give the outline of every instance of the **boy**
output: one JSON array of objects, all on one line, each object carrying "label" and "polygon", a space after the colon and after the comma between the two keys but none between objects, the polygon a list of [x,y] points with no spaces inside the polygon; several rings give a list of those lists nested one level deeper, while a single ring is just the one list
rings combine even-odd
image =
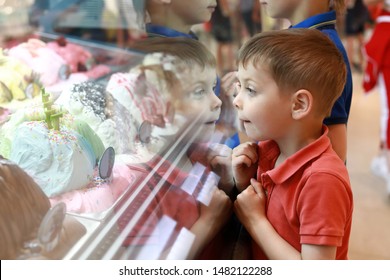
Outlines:
[{"label": "boy", "polygon": [[245,143],[235,148],[232,157],[233,172],[237,189],[241,192],[235,201],[234,208],[236,214],[253,239],[252,253],[255,259],[347,259],[348,247],[353,207],[352,194],[346,167],[334,151],[327,136],[328,130],[323,124],[323,118],[328,115],[335,101],[340,95],[344,86],[346,74],[345,64],[342,56],[332,42],[318,30],[302,29],[293,29],[258,34],[247,42],[240,51],[238,58],[239,66],[238,70],[239,90],[234,102],[240,122],[248,136],[260,143]]},{"label": "boy", "polygon": [[387,181],[387,191],[390,195],[390,177],[389,173],[390,151],[390,131],[389,106],[390,84],[390,0],[385,0],[383,8],[376,20],[376,25],[370,39],[365,46],[365,51],[367,58],[367,63],[363,82],[363,86],[366,93],[368,93],[378,86],[379,91],[381,98],[381,107],[382,111],[381,126],[381,131],[380,154],[372,161],[371,168],[377,174],[384,177]]},{"label": "boy", "polygon": [[[352,78],[347,54],[335,28],[336,18],[336,13],[341,14],[345,9],[345,4],[344,0],[293,0],[259,0],[268,15],[273,18],[285,18],[289,20],[292,25],[290,28],[304,28],[317,29],[329,36],[334,43],[343,55],[347,69],[347,81],[343,93],[335,103],[330,116],[323,121],[328,126],[329,130],[328,136],[331,140],[333,148],[343,161],[346,161],[347,145],[347,125],[351,103],[352,95]],[[338,70],[333,74],[338,74]]]},{"label": "boy", "polygon": [[[191,128],[191,133],[178,133],[177,138],[184,137],[182,141],[190,148],[178,147],[168,159],[157,157],[146,164],[129,166],[140,182],[152,174],[147,184],[134,184],[134,193],[140,192],[126,209],[126,215],[133,217],[139,208],[139,204],[144,204],[147,196],[150,201],[140,219],[132,230],[126,231],[126,221],[120,221],[127,234],[127,238],[124,243],[131,259],[137,254],[136,247],[140,245],[146,247],[150,245],[153,230],[163,216],[167,216],[177,222],[174,232],[175,237],[183,227],[196,237],[187,256],[183,253],[184,258],[215,258],[202,252],[216,235],[220,231],[231,215],[231,203],[228,196],[233,186],[233,180],[231,168],[231,149],[217,143],[209,148],[207,144],[211,139],[215,131],[215,126],[220,114],[221,106],[221,100],[212,92],[216,82],[216,62],[214,56],[198,41],[185,38],[164,38],[158,37],[138,42],[133,47],[146,53],[161,52],[168,56],[163,59],[163,65],[145,65],[143,69],[148,71],[147,76],[154,72],[161,87],[160,92],[167,92],[166,96],[170,97],[175,110],[175,120],[184,120],[184,128]],[[214,190],[207,205],[199,200],[200,193],[204,190],[207,180],[212,178],[213,170],[221,179],[218,185],[219,189],[212,186]],[[171,239],[164,250],[168,253],[173,244]],[[188,184],[193,185],[194,189],[190,192],[185,191]],[[196,166],[201,171],[196,173]]]},{"label": "boy", "polygon": [[[181,0],[146,0],[146,9],[150,17],[150,22],[146,26],[148,37],[183,37],[198,40],[197,36],[190,30],[194,25],[210,21],[211,17],[217,6],[217,0],[189,0],[185,1]],[[223,103],[220,123],[230,125],[232,122],[231,110],[234,110],[229,105],[231,104],[229,97],[224,94],[228,86],[234,78],[233,76],[228,74],[222,80],[218,79],[215,89],[216,95],[221,96]],[[232,148],[238,145],[240,141],[237,132],[232,135],[230,135],[226,142],[227,145]]]},{"label": "boy", "polygon": [[197,39],[196,35],[191,30],[192,26],[201,23],[208,22],[217,5],[216,0],[189,0],[185,1],[181,0],[147,0],[146,5],[146,9],[150,17],[150,22],[146,26],[147,33],[151,37],[184,37]]}]

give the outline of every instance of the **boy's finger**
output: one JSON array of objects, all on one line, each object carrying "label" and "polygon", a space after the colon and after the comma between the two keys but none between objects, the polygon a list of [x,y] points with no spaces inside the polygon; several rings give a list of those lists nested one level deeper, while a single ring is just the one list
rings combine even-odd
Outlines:
[{"label": "boy's finger", "polygon": [[256,180],[252,178],[250,181],[251,185],[257,194],[257,195],[262,196],[263,192],[263,189],[261,183]]},{"label": "boy's finger", "polygon": [[253,163],[251,159],[247,156],[245,155],[241,155],[232,160],[232,165],[235,166],[246,165],[247,167],[251,167]]},{"label": "boy's finger", "polygon": [[258,158],[257,151],[253,150],[254,149],[250,149],[238,147],[234,149],[233,150],[232,156],[237,157],[244,156],[248,157],[251,161],[252,163],[256,163],[258,160]]}]

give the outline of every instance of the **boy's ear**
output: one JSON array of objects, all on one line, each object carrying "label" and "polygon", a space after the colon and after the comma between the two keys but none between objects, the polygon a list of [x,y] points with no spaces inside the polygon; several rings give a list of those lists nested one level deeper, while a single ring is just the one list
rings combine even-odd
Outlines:
[{"label": "boy's ear", "polygon": [[313,97],[310,91],[304,89],[300,89],[293,94],[292,99],[292,107],[291,107],[293,119],[297,120],[301,119],[306,116],[311,112],[313,105]]}]

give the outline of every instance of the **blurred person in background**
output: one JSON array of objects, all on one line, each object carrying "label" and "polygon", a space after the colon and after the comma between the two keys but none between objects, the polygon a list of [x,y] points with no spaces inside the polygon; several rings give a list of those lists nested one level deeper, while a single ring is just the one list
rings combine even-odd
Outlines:
[{"label": "blurred person in background", "polygon": [[369,11],[370,15],[370,19],[371,18],[374,23],[376,19],[380,14],[382,10],[384,2],[384,0],[364,0],[364,3]]},{"label": "blurred person in background", "polygon": [[149,19],[147,19],[146,29],[149,37],[185,37],[194,39],[198,39],[196,35],[192,32],[192,28],[194,25],[203,23],[209,21],[217,5],[216,0],[192,0],[188,1],[176,0],[146,0],[146,9]]},{"label": "blurred person in background", "polygon": [[211,32],[215,39],[217,43],[216,58],[217,56],[217,66],[218,72],[220,76],[234,69],[234,61],[233,46],[234,38],[231,19],[231,11],[228,0],[217,0],[217,6],[211,18]]},{"label": "blurred person in background", "polygon": [[144,14],[145,16],[145,1],[133,0],[116,0],[116,8],[118,12],[119,16],[119,25],[116,30],[117,36],[117,42],[118,46],[123,47],[131,46],[135,41],[140,39],[146,36]]},{"label": "blurred person in background", "polygon": [[255,34],[261,31],[261,22],[260,5],[258,0],[240,0],[239,6],[242,18],[249,36],[251,37]]},{"label": "blurred person in background", "polygon": [[31,24],[37,26],[42,31],[48,33],[54,33],[71,36],[87,40],[106,41],[106,30],[103,28],[102,23],[103,12],[105,8],[105,4],[104,0],[66,0],[53,1],[45,0],[36,0],[31,7],[29,18]]},{"label": "blurred person in background", "polygon": [[380,93],[381,107],[380,134],[380,147],[378,156],[374,158],[371,164],[372,171],[377,175],[386,179],[387,183],[387,191],[390,195],[390,174],[389,170],[390,162],[390,121],[389,114],[390,102],[389,104],[390,96],[390,0],[385,0],[380,14],[376,19],[376,24],[374,28],[372,36],[366,44],[364,48],[367,62],[364,74],[363,85],[365,92],[369,93],[376,87]]},{"label": "blurred person in background", "polygon": [[362,73],[363,67],[363,58],[362,49],[364,40],[365,26],[369,22],[370,18],[368,10],[366,6],[362,0],[346,0],[347,7],[347,11],[345,17],[345,25],[346,45],[346,49],[348,56],[352,69],[359,73]]}]

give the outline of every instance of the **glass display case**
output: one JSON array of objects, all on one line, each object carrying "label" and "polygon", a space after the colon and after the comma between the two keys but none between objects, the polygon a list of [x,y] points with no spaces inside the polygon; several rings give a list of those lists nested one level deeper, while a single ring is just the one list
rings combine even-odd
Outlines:
[{"label": "glass display case", "polygon": [[[11,177],[4,181],[2,189],[15,188],[16,197],[10,196],[3,204],[5,216],[0,221],[1,232],[19,246],[14,255],[7,254],[6,248],[0,248],[1,258],[106,259],[169,259],[206,258],[218,252],[213,247],[202,253],[207,246],[201,238],[218,225],[203,221],[213,209],[228,210],[230,190],[215,194],[225,179],[211,167],[216,158],[229,159],[230,149],[223,144],[228,136],[219,118],[221,104],[217,96],[209,97],[215,104],[211,113],[208,107],[196,110],[186,99],[184,92],[203,98],[203,94],[186,88],[186,73],[192,73],[186,64],[171,56],[155,53],[147,54],[118,46],[117,36],[123,36],[123,29],[129,37],[142,32],[144,1],[117,1],[118,6],[126,6],[134,16],[129,19],[118,13],[119,25],[114,28],[112,22],[97,31],[111,32],[115,29],[116,38],[105,41],[88,33],[92,31],[97,34],[93,16],[86,16],[82,9],[65,8],[70,2],[98,13],[102,8],[92,1],[26,1],[23,7],[26,18],[17,16],[22,6],[9,8],[10,1],[3,0],[0,4],[1,25],[15,15],[21,20],[16,22],[25,32],[11,37],[10,26],[2,34],[2,56],[0,60],[1,110],[0,149],[2,170],[7,164],[25,171],[27,188],[40,188],[32,208],[23,205],[19,210],[15,199],[26,205],[31,196],[22,183],[13,185]],[[51,203],[34,225],[26,226],[18,216],[35,215],[40,200]],[[46,11],[39,10],[45,2],[50,5]]]}]

